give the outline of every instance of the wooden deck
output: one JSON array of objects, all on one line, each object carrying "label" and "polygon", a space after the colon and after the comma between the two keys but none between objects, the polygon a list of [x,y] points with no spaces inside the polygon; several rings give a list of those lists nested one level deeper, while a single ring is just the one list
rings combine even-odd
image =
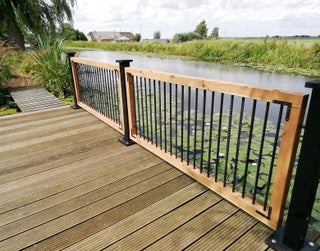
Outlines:
[{"label": "wooden deck", "polygon": [[65,107],[66,106],[61,100],[50,93],[45,89],[43,88],[13,88],[15,89],[10,89],[10,94],[22,112],[29,112],[45,110],[55,108],[61,107]]},{"label": "wooden deck", "polygon": [[46,111],[9,116],[0,118],[0,138],[0,250],[103,250],[182,250],[264,250],[269,249],[263,241],[273,232],[259,222],[185,175],[137,145],[126,147],[117,141],[120,136],[117,132],[84,111],[67,108],[61,108]]}]

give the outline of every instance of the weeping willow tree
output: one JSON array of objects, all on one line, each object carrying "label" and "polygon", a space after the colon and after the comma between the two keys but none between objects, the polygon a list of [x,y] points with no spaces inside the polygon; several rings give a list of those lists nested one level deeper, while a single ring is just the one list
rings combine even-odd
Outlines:
[{"label": "weeping willow tree", "polygon": [[50,34],[55,31],[58,25],[67,21],[72,22],[72,10],[77,0],[0,0],[0,18],[2,33],[5,33],[11,41],[15,42],[21,49],[25,48],[24,32],[31,33],[35,35],[39,35]]}]

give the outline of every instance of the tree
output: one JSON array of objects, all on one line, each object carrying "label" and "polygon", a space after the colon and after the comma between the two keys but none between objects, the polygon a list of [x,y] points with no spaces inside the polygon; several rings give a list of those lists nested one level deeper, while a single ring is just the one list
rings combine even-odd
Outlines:
[{"label": "tree", "polygon": [[37,35],[50,34],[56,30],[58,24],[67,21],[65,20],[72,21],[72,8],[75,4],[76,0],[0,0],[0,5],[1,21],[4,22],[4,29],[3,33],[7,33],[9,38],[18,45],[21,49],[25,49],[24,42],[25,44],[24,33],[30,32]]},{"label": "tree", "polygon": [[202,39],[206,39],[207,37],[208,30],[207,25],[205,20],[202,20],[196,27],[194,32],[198,33],[198,35],[199,33]]},{"label": "tree", "polygon": [[160,39],[161,38],[161,34],[160,31],[155,31],[153,37],[155,39]]},{"label": "tree", "polygon": [[218,39],[219,37],[219,28],[218,27],[214,27],[212,30],[210,37],[210,39]]},{"label": "tree", "polygon": [[140,42],[141,38],[141,34],[137,33],[133,35],[132,40],[138,42]]},{"label": "tree", "polygon": [[186,33],[178,33],[174,35],[172,40],[174,41],[172,42],[176,42],[178,43],[190,41],[195,40],[201,40],[202,38],[200,34],[196,32],[190,32]]},{"label": "tree", "polygon": [[57,36],[66,40],[79,41],[77,40],[87,41],[87,37],[83,33],[78,30],[74,29],[72,25],[69,23],[64,23],[62,24],[61,24],[58,30],[57,35]]}]

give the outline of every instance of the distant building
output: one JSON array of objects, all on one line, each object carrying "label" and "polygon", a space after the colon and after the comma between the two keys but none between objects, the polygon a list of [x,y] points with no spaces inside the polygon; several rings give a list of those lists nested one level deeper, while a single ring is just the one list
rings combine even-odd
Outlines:
[{"label": "distant building", "polygon": [[89,32],[88,35],[89,40],[94,41],[99,41],[97,42],[105,41],[109,41],[124,42],[129,41],[132,39],[133,35],[133,33],[129,32],[114,32],[96,31],[92,31],[94,32]]}]

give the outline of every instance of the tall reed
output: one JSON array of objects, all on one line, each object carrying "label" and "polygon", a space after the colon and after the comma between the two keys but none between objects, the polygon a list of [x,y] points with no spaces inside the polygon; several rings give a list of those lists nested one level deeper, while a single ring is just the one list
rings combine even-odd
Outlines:
[{"label": "tall reed", "polygon": [[38,50],[32,55],[35,61],[33,70],[32,75],[47,89],[55,95],[60,97],[64,97],[71,94],[72,89],[71,84],[71,78],[67,58],[63,52],[62,48],[62,44],[63,40],[57,39],[52,40],[49,38],[39,37],[37,41],[38,45]]},{"label": "tall reed", "polygon": [[92,42],[85,42],[79,41],[63,43],[66,47],[109,50],[114,51],[123,51],[147,53],[153,53],[159,55],[169,55],[186,57],[193,60],[197,60],[231,64],[238,64],[250,67],[258,68],[269,71],[279,71],[307,75],[320,76],[320,63],[319,50],[320,46],[318,40],[314,39],[313,46],[308,46],[312,42],[308,40],[308,45],[304,47],[303,39],[298,46],[296,42],[292,43],[287,39],[280,40],[267,38],[265,39],[254,39],[250,40],[240,39],[200,40],[183,43],[158,43],[144,42],[136,43]]}]

